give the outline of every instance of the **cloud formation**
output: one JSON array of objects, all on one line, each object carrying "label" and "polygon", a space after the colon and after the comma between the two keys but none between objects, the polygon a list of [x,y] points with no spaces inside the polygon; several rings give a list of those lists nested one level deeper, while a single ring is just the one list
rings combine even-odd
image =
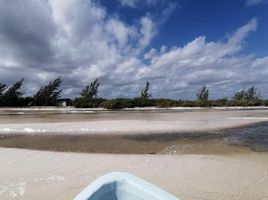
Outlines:
[{"label": "cloud formation", "polygon": [[144,4],[149,6],[154,5],[158,2],[156,1],[160,1],[158,0],[119,0],[120,4],[125,7],[133,8],[137,8],[139,5]]},{"label": "cloud formation", "polygon": [[204,83],[210,87],[212,97],[230,96],[235,91],[245,86],[253,84],[259,87],[263,96],[267,96],[268,92],[266,88],[268,71],[266,67],[268,63],[268,57],[257,58],[253,55],[245,55],[241,54],[249,34],[257,29],[258,19],[252,19],[232,33],[223,41],[207,41],[205,36],[199,36],[182,47],[178,46],[167,48],[164,43],[160,49],[149,48],[158,33],[158,28],[161,23],[148,14],[141,17],[132,24],[128,24],[115,15],[109,15],[104,7],[91,1],[77,0],[25,0],[15,1],[11,0],[7,2],[0,1],[0,81],[10,84],[21,77],[25,77],[25,88],[26,94],[31,94],[48,81],[60,75],[64,79],[63,90],[63,96],[76,97],[82,89],[90,81],[98,77],[101,83],[100,96],[111,98],[116,97],[137,96],[147,80],[151,82],[153,97],[180,98],[195,98],[195,90]]},{"label": "cloud formation", "polygon": [[249,6],[254,6],[259,5],[266,2],[266,0],[246,0],[246,5]]}]

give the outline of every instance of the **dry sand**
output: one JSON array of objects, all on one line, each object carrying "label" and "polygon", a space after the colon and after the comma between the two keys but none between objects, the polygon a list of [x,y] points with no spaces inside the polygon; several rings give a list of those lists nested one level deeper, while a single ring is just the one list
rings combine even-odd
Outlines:
[{"label": "dry sand", "polygon": [[268,199],[268,154],[256,153],[241,154],[229,156],[203,155],[178,155],[174,156],[168,155],[117,155],[70,153],[48,152],[28,150],[10,149],[0,148],[0,200],[10,199],[33,200],[39,199],[40,200],[51,199],[64,200],[71,199],[83,189],[87,185],[97,177],[111,171],[124,171],[132,173],[162,188],[183,200],[198,200],[202,199],[211,200],[264,200]]}]

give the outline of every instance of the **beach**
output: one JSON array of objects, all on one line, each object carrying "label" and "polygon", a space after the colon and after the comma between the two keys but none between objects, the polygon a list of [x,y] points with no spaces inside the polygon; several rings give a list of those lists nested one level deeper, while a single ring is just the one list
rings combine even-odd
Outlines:
[{"label": "beach", "polygon": [[56,109],[12,109],[0,110],[0,199],[72,199],[85,187],[98,177],[112,171],[122,171],[132,173],[146,180],[183,200],[214,199],[224,200],[231,199],[235,200],[268,199],[268,193],[266,189],[268,185],[268,139],[267,135],[268,125],[268,109],[159,109],[116,111],[72,109]]},{"label": "beach", "polygon": [[98,154],[86,154],[54,152],[11,149],[0,148],[0,178],[1,176],[0,195],[1,199],[19,199],[36,200],[54,199],[61,200],[72,199],[86,186],[96,178],[109,172],[114,171],[123,171],[132,173],[156,185],[173,194],[183,200],[197,200],[201,199],[212,200],[218,199],[223,200],[263,200],[267,199],[268,193],[267,189],[268,183],[268,156],[264,154],[251,153],[247,154],[227,156],[211,155],[128,155]]},{"label": "beach", "polygon": [[0,200],[184,200],[268,200],[268,21],[268,0],[242,0],[238,1],[214,0],[207,1],[195,0],[22,0],[0,0]]}]

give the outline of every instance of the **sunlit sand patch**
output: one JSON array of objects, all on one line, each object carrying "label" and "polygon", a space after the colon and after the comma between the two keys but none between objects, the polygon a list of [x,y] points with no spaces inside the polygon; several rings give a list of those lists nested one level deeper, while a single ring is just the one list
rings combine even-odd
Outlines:
[{"label": "sunlit sand patch", "polygon": [[11,199],[15,198],[19,198],[23,196],[26,190],[27,183],[25,182],[19,182],[17,183],[11,183],[0,185],[0,197],[2,194],[3,196],[5,192],[6,193],[8,197],[13,198]]},{"label": "sunlit sand patch", "polygon": [[[125,171],[134,174],[174,195],[180,199],[193,200],[201,199],[212,200],[228,200],[232,199],[241,200],[264,199],[268,196],[268,179],[267,175],[268,169],[268,158],[267,153],[259,153],[253,152],[223,155],[189,155],[184,154],[180,155],[125,155],[103,154],[89,154],[58,152],[39,151],[16,149],[0,148],[0,163],[1,167],[0,174],[0,186],[6,185],[10,188],[0,194],[0,200],[10,199],[14,191],[17,196],[13,199],[28,200],[40,199],[38,200],[54,199],[61,200],[72,199],[86,186],[98,177],[112,171]],[[15,183],[26,182],[24,194],[19,196],[18,184]],[[8,164],[10,159],[15,159],[15,161]],[[10,184],[14,184],[11,188]]]}]

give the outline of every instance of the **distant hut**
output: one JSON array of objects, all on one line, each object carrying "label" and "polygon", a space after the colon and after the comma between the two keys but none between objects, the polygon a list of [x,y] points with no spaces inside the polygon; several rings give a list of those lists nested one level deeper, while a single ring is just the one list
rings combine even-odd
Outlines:
[{"label": "distant hut", "polygon": [[72,106],[72,100],[68,98],[61,98],[63,99],[58,99],[57,101],[57,105],[63,107]]}]

